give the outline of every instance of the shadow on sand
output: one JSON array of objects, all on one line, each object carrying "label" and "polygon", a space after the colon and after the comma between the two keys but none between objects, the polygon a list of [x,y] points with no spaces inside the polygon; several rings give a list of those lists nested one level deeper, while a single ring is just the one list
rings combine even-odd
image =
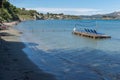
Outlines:
[{"label": "shadow on sand", "polygon": [[21,42],[9,42],[2,40],[2,46],[0,43],[0,80],[56,80],[55,76],[49,73],[46,73],[44,72],[35,65],[22,50],[24,47],[25,49],[25,45]]}]

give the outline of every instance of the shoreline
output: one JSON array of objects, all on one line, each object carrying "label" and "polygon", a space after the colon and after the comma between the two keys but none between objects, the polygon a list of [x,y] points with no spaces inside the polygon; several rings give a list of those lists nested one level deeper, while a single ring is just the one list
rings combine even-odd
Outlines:
[{"label": "shoreline", "polygon": [[20,21],[14,21],[12,22],[4,22],[3,24],[9,27],[12,27],[20,23]]},{"label": "shoreline", "polygon": [[55,76],[51,74],[44,72],[35,65],[28,57],[25,52],[23,52],[24,47],[25,49],[25,45],[24,43],[20,41],[20,37],[21,35],[19,31],[15,29],[14,28],[13,26],[17,24],[15,23],[9,23],[12,24],[7,26],[12,26],[7,30],[1,31],[3,32],[9,34],[5,36],[1,36],[2,40],[1,39],[2,43],[2,46],[0,43],[0,70],[1,68],[0,73],[0,80],[56,80]]}]

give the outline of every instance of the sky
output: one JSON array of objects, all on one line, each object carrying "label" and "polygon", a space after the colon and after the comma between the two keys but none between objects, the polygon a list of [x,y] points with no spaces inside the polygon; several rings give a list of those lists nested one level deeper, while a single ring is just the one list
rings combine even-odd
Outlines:
[{"label": "sky", "polygon": [[29,10],[29,9],[36,10],[41,13],[48,13],[46,12],[53,13],[62,13],[72,15],[89,15],[100,14],[104,14],[111,13],[116,11],[120,11],[120,0],[10,0],[8,1],[17,7],[21,8],[25,8]]}]

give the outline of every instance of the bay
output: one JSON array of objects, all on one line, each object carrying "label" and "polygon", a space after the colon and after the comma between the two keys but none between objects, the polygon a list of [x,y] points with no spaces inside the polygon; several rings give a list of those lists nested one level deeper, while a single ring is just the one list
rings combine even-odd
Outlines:
[{"label": "bay", "polygon": [[[27,21],[20,23],[17,27],[23,34],[21,38],[22,41],[26,44],[26,48],[24,50],[28,56],[37,66],[45,71],[53,74],[60,80],[110,80],[115,80],[113,79],[119,80],[120,65],[119,61],[120,59],[120,21],[118,20],[40,20],[36,21]],[[77,36],[72,34],[72,31],[76,24],[79,24],[76,26],[78,30],[86,28],[97,29],[98,32],[103,33],[104,33],[111,36],[113,38],[109,39],[97,39],[97,40],[89,38]]]}]

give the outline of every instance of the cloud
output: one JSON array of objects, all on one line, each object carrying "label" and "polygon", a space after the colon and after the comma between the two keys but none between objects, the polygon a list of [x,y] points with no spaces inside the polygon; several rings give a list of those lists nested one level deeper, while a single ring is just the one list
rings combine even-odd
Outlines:
[{"label": "cloud", "polygon": [[27,10],[33,9],[31,10],[36,10],[41,13],[48,13],[46,12],[53,13],[61,13],[75,15],[87,15],[96,14],[100,11],[96,9],[84,8],[27,8]]}]

